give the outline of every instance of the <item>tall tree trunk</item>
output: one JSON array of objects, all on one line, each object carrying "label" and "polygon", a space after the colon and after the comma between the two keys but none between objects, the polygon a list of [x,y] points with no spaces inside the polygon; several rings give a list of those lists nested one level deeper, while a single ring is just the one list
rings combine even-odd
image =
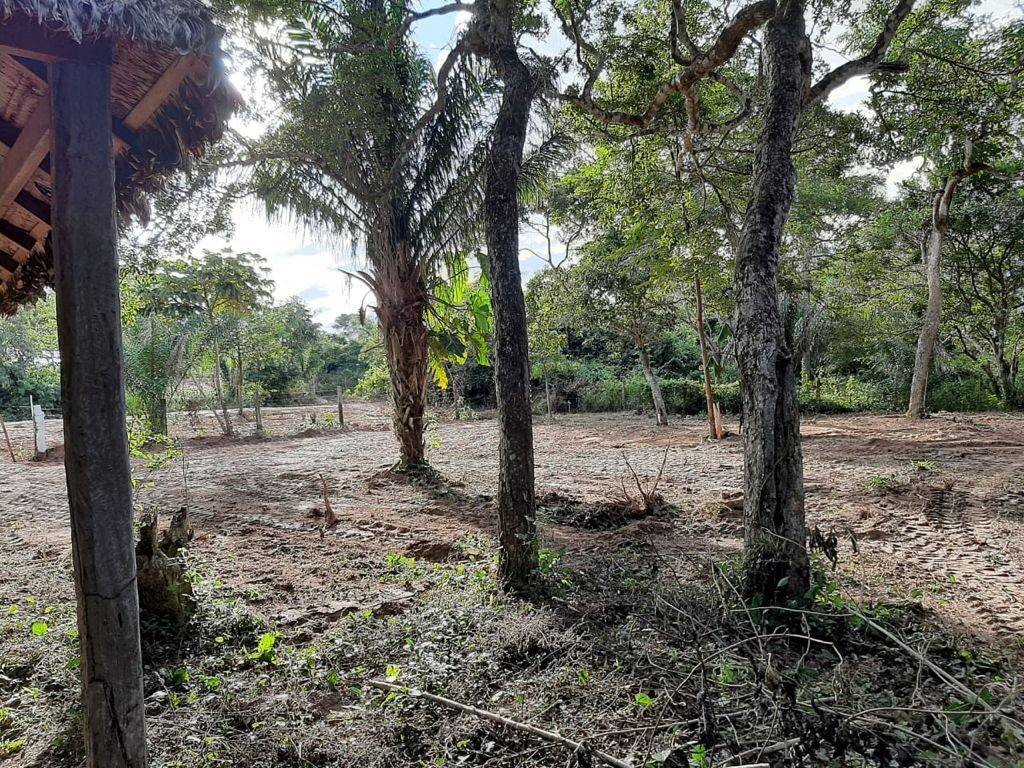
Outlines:
[{"label": "tall tree trunk", "polygon": [[545,397],[547,417],[549,421],[553,418],[553,408],[551,387],[548,373],[545,368],[544,381]]},{"label": "tall tree trunk", "polygon": [[810,47],[805,30],[803,3],[798,0],[783,1],[765,30],[764,49],[766,73],[765,119],[755,154],[752,190],[735,267],[737,314],[736,339],[743,401],[745,472],[744,524],[745,544],[745,592],[771,602],[789,597],[801,598],[808,589],[810,576],[804,504],[802,465],[794,358],[786,343],[781,319],[777,275],[782,235],[795,192],[796,174],[791,155],[806,82],[810,72]]},{"label": "tall tree trunk", "polygon": [[928,296],[917,345],[907,413],[908,418],[919,419],[925,415],[928,380],[940,329],[942,308],[941,259],[945,236],[948,227],[951,204],[957,188],[964,179],[983,170],[985,166],[972,161],[972,144],[967,142],[963,167],[946,179],[941,190],[936,193],[933,201],[930,231],[923,256]]},{"label": "tall tree trunk", "polygon": [[638,354],[645,379],[650,389],[654,406],[657,426],[668,426],[668,415],[659,381],[653,369],[648,351],[642,341],[638,343]]},{"label": "tall tree trunk", "polygon": [[531,107],[538,87],[536,78],[518,56],[512,31],[513,8],[509,0],[490,0],[490,29],[487,52],[503,82],[502,100],[495,123],[488,161],[485,194],[485,226],[495,324],[495,380],[500,438],[498,506],[499,528],[499,579],[505,587],[516,591],[527,587],[538,566],[535,512],[534,460],[526,310],[519,263],[519,179]]},{"label": "tall tree trunk", "polygon": [[709,438],[713,440],[719,437],[719,427],[715,412],[715,403],[710,368],[710,359],[707,336],[704,321],[702,286],[699,274],[695,272],[694,277],[696,300],[696,322],[702,360],[702,369],[709,426]]},{"label": "tall tree trunk", "polygon": [[404,244],[399,244],[395,255],[388,265],[378,270],[378,313],[389,371],[394,409],[393,424],[400,451],[400,464],[403,469],[415,469],[425,465],[424,424],[427,397],[429,333],[424,318],[428,298],[419,269],[409,264]]},{"label": "tall tree trunk", "polygon": [[127,441],[114,184],[109,105],[110,82],[108,66],[63,60],[49,65],[52,115],[53,241],[64,426],[66,478],[71,518],[72,555],[78,610],[86,757],[88,768],[144,768],[147,762],[144,702],[130,468]]}]

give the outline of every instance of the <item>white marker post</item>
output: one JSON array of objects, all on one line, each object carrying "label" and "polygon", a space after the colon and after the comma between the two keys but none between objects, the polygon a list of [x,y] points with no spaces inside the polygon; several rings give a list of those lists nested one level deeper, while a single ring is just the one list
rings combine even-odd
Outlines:
[{"label": "white marker post", "polygon": [[45,415],[41,406],[37,405],[32,405],[32,415],[34,438],[36,458],[46,455]]}]

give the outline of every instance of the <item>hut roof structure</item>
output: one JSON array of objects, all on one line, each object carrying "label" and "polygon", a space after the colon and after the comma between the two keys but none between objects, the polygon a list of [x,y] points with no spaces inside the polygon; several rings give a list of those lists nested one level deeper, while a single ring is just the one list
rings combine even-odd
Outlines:
[{"label": "hut roof structure", "polygon": [[201,0],[0,0],[0,205],[0,315],[11,314],[21,305],[36,300],[53,281],[53,257],[49,239],[51,183],[49,160],[51,123],[47,63],[61,58],[110,63],[111,78],[110,102],[118,213],[123,222],[147,218],[149,196],[161,188],[170,174],[186,168],[223,134],[227,120],[242,102],[225,75],[220,29]]}]

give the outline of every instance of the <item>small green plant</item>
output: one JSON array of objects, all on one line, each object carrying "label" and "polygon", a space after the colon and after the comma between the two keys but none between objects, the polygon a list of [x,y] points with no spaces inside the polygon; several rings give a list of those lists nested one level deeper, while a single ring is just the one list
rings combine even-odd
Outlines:
[{"label": "small green plant", "polygon": [[634,697],[634,703],[640,710],[648,710],[653,706],[654,700],[651,696],[643,692],[638,692]]},{"label": "small green plant", "polygon": [[247,657],[251,660],[263,663],[272,664],[278,663],[276,647],[279,636],[277,632],[270,631],[263,634],[260,639],[255,650],[247,652]]},{"label": "small green plant", "polygon": [[396,664],[387,664],[385,671],[385,679],[389,682],[395,683],[401,675],[401,667]]},{"label": "small green plant", "polygon": [[934,472],[938,470],[938,466],[937,462],[929,460],[915,460],[911,462],[913,467],[916,471],[923,473],[928,472]]},{"label": "small green plant", "polygon": [[898,484],[895,475],[873,475],[866,480],[866,485],[869,490],[880,492],[887,492],[895,489]]}]

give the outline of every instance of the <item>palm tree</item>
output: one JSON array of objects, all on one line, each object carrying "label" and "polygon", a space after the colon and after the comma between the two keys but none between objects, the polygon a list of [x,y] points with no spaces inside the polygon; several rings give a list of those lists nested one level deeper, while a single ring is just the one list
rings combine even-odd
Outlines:
[{"label": "palm tree", "polygon": [[251,167],[251,185],[271,214],[282,213],[349,239],[366,268],[351,272],[372,289],[390,373],[395,425],[403,469],[425,465],[423,432],[431,334],[425,321],[437,282],[444,280],[479,231],[474,215],[482,200],[481,181],[487,145],[481,118],[483,90],[460,46],[451,52],[437,73],[410,39],[406,2],[399,0],[277,0],[270,14],[272,33],[266,34],[267,15],[252,27],[258,63],[283,110],[283,118],[256,143],[244,142],[239,164]]}]

